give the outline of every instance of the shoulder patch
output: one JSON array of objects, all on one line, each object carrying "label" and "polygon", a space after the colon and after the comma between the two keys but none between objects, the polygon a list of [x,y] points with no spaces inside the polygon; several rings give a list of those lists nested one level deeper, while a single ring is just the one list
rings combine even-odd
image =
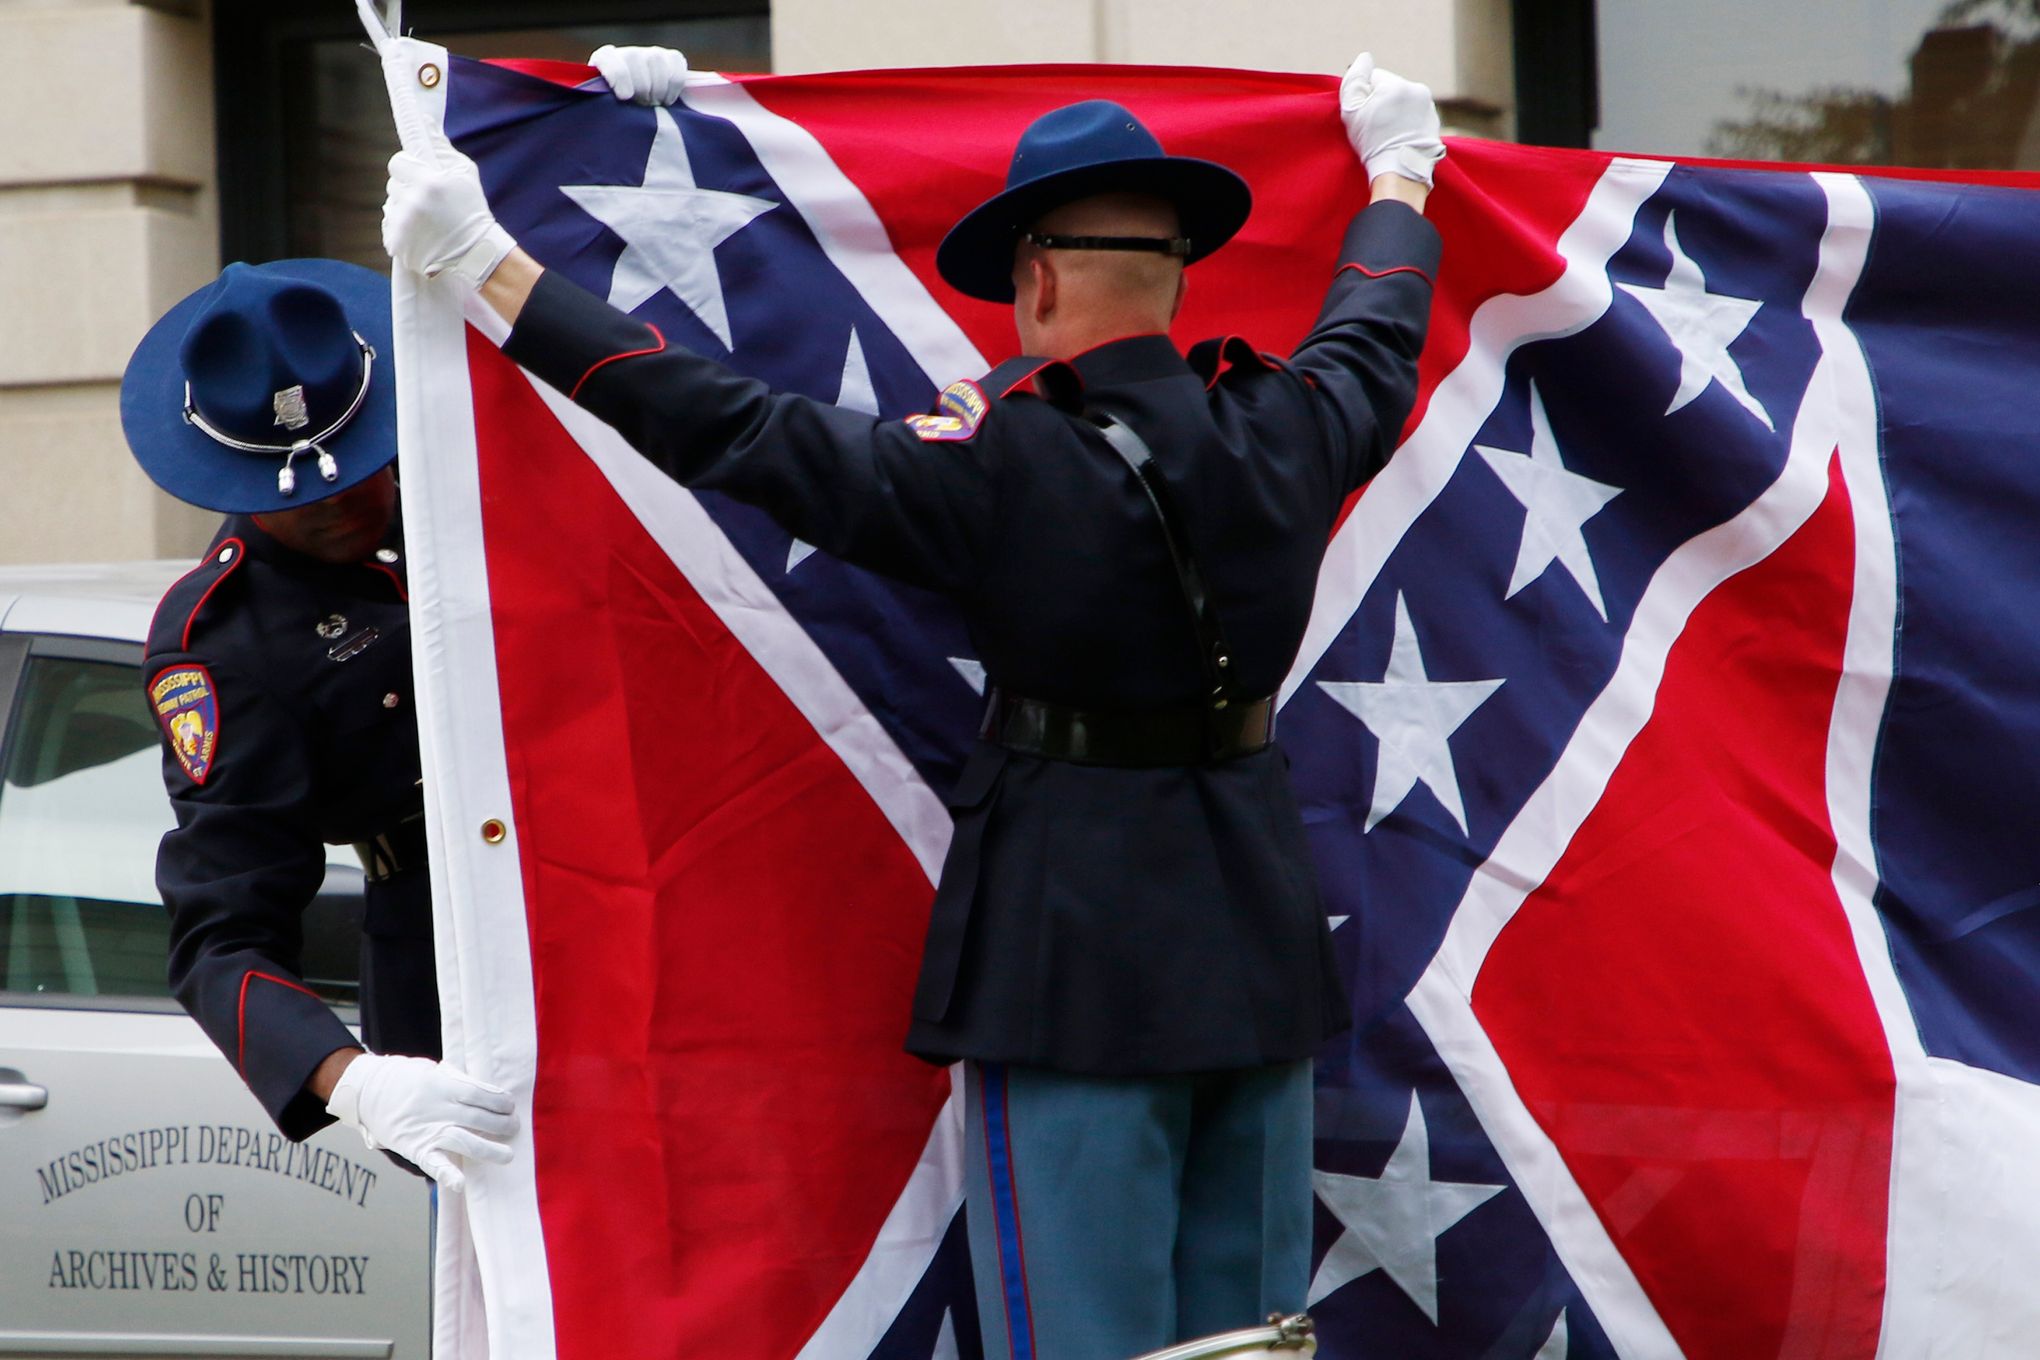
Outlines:
[{"label": "shoulder patch", "polygon": [[219,739],[219,714],[215,683],[205,666],[193,663],[170,666],[157,673],[148,686],[151,707],[178,763],[195,784],[203,785],[213,768]]},{"label": "shoulder patch", "polygon": [[945,388],[938,398],[935,413],[907,417],[906,422],[918,438],[932,442],[962,441],[972,438],[977,432],[989,410],[989,401],[978,384],[970,380],[960,380]]}]

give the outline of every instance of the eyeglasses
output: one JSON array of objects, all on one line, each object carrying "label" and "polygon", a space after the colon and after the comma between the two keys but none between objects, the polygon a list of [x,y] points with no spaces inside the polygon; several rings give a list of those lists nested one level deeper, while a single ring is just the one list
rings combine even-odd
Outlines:
[{"label": "eyeglasses", "polygon": [[1045,249],[1091,250],[1155,253],[1186,260],[1191,250],[1191,241],[1185,237],[1162,238],[1131,236],[1067,235],[1043,233],[1029,230],[1022,233],[1022,239]]}]

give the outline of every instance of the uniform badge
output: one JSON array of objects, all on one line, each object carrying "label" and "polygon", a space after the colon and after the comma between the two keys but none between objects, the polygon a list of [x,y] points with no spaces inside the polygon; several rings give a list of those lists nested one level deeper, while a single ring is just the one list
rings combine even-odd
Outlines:
[{"label": "uniform badge", "polygon": [[276,418],[274,423],[291,431],[302,429],[310,423],[304,392],[302,385],[294,385],[273,394],[273,407]]},{"label": "uniform badge", "polygon": [[932,442],[966,441],[976,434],[989,409],[989,401],[975,382],[964,380],[952,384],[939,395],[936,413],[906,417],[906,422],[918,438]]},{"label": "uniform badge", "polygon": [[217,698],[212,678],[203,666],[173,666],[159,673],[149,684],[151,706],[178,762],[195,784],[204,784],[212,768],[216,754],[219,729]]}]

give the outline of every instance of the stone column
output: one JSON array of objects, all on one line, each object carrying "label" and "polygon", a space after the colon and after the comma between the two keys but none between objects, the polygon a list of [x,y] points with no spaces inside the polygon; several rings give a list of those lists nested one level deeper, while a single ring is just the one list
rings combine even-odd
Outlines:
[{"label": "stone column", "polygon": [[1509,5],[1503,0],[1282,0],[1276,5],[1240,0],[1028,0],[897,0],[877,8],[831,0],[772,0],[774,70],[788,72],[870,67],[1100,61],[1340,73],[1359,50],[1371,49],[1382,65],[1432,86],[1450,130],[1505,137],[1514,129]]},{"label": "stone column", "polygon": [[81,561],[196,555],[218,517],[189,509],[156,491],[130,457],[118,426],[118,385],[129,354],[153,318],[218,271],[210,30],[199,6],[129,4],[116,0],[45,0],[0,6],[0,51],[10,53],[9,80],[0,86],[0,127],[16,130],[0,141],[0,562]]}]

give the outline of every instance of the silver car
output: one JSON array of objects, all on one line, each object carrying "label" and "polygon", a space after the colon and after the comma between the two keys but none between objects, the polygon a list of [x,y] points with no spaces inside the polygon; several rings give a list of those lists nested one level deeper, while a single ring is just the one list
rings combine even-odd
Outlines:
[{"label": "silver car", "polygon": [[[157,842],[174,820],[159,774],[159,742],[137,672],[153,607],[186,564],[145,563],[103,567],[0,568],[0,1090],[0,1356],[259,1356],[426,1357],[429,1348],[430,1188],[336,1126],[300,1145],[284,1141],[221,1054],[169,995],[165,980],[167,918],[152,882]],[[306,924],[306,979],[352,1023],[362,879],[349,851],[339,850]]]}]

